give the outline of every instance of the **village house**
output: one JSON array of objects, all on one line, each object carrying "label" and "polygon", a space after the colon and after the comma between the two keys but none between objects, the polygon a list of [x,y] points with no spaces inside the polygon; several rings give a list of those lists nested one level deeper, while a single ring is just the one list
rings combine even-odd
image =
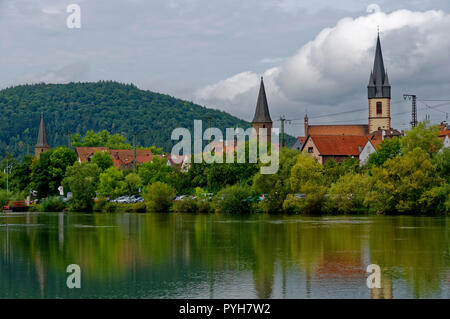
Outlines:
[{"label": "village house", "polygon": [[446,148],[450,148],[450,125],[444,122],[440,124],[440,132],[439,137],[442,141],[443,139],[443,149]]},{"label": "village house", "polygon": [[[105,152],[109,154],[113,159],[114,166],[119,169],[133,169],[134,155],[134,150],[115,150],[104,147],[77,147],[75,148],[78,160],[81,163],[86,162],[90,162],[93,156],[97,152]],[[136,161],[138,165],[144,163],[153,161],[153,153],[149,150],[136,150]]]},{"label": "village house", "polygon": [[363,136],[331,135],[319,135],[317,136],[309,136],[304,144],[302,152],[304,154],[309,154],[317,160],[321,164],[326,164],[329,160],[333,159],[337,162],[342,162],[350,158],[355,158],[359,159],[361,152],[369,141],[367,137]]}]

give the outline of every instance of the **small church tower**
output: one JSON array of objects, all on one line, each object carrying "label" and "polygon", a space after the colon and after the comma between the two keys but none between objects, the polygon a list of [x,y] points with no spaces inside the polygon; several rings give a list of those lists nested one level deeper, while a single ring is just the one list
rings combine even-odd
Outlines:
[{"label": "small church tower", "polygon": [[256,108],[255,114],[252,123],[252,128],[255,128],[259,138],[262,133],[260,130],[262,128],[266,129],[266,135],[268,144],[271,142],[272,122],[269,111],[267,99],[264,84],[262,76],[261,81],[259,93]]},{"label": "small church tower", "polygon": [[369,134],[380,129],[387,130],[391,129],[391,114],[390,110],[391,94],[391,88],[386,70],[384,64],[379,34],[378,34],[375,57],[373,70],[371,73],[368,88],[369,110]]},{"label": "small church tower", "polygon": [[41,115],[40,125],[38,135],[37,142],[35,146],[35,156],[38,160],[40,158],[40,154],[45,152],[49,150],[50,148],[47,138],[45,124],[43,115]]}]

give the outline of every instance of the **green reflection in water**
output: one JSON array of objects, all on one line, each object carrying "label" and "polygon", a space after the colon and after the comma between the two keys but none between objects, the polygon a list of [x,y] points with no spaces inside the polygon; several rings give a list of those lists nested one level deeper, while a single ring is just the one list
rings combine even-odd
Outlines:
[{"label": "green reflection in water", "polygon": [[[449,217],[393,217],[381,216],[359,217],[311,217],[259,215],[243,216],[163,214],[93,214],[30,213],[0,216],[0,298],[103,298],[383,298],[449,298],[450,263],[449,240]],[[66,286],[66,267],[70,264],[79,264],[82,270],[82,289],[69,290]],[[366,285],[366,267],[373,262],[382,267],[382,288],[369,290]]]}]

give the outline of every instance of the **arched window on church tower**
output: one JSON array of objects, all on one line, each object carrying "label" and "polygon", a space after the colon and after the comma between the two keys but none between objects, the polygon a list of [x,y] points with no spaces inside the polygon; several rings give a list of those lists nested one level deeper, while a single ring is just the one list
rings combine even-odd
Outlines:
[{"label": "arched window on church tower", "polygon": [[382,102],[377,102],[376,107],[376,111],[377,115],[383,114],[382,113]]}]

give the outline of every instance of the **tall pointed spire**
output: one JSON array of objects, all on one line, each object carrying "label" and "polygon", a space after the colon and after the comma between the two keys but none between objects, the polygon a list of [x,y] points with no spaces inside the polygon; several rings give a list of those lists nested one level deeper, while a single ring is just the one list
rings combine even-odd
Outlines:
[{"label": "tall pointed spire", "polygon": [[37,141],[35,147],[44,148],[49,148],[49,146],[46,133],[45,123],[44,118],[42,113],[41,115],[40,125],[39,129]]},{"label": "tall pointed spire", "polygon": [[369,98],[391,98],[390,91],[390,86],[385,67],[383,57],[379,33],[378,33],[376,49],[373,70],[370,79],[368,87],[368,92]]},{"label": "tall pointed spire", "polygon": [[255,115],[253,120],[252,123],[272,123],[272,122],[269,111],[267,99],[264,84],[263,79],[261,76],[261,81],[259,93],[256,108]]}]

